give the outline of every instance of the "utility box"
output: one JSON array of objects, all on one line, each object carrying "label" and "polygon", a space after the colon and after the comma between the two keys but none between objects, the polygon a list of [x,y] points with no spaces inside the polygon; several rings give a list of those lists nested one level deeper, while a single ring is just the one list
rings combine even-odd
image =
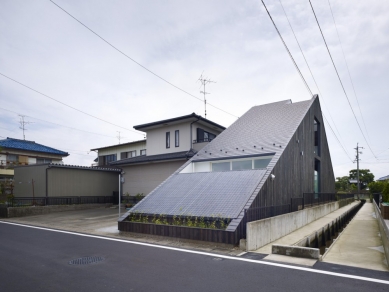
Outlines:
[{"label": "utility box", "polygon": [[381,215],[383,218],[384,219],[389,219],[389,203],[381,203]]}]

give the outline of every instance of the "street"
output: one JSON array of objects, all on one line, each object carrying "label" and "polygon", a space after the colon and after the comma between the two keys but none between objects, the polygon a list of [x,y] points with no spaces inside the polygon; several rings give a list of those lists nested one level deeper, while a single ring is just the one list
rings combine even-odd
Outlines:
[{"label": "street", "polygon": [[[254,259],[219,255],[202,252],[183,250],[176,248],[155,246],[151,244],[136,243],[114,238],[108,238],[63,231],[48,230],[44,228],[18,225],[12,223],[0,222],[0,282],[2,291],[147,291],[329,291],[372,291],[388,291],[389,278],[387,273],[370,271],[362,272],[357,276],[331,275],[333,269],[329,272],[322,270],[273,264]],[[68,262],[83,257],[100,257],[101,261],[83,265],[72,265]],[[358,277],[369,277],[364,279]],[[337,272],[342,273],[341,269]]]}]

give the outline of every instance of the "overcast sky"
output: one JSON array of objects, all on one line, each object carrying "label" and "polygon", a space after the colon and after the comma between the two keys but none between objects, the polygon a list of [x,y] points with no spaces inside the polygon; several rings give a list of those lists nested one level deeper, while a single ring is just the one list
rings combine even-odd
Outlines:
[{"label": "overcast sky", "polygon": [[[89,149],[116,144],[119,130],[122,137],[121,143],[142,139],[143,133],[131,130],[134,125],[195,113],[204,115],[204,107],[202,102],[166,83],[121,54],[84,27],[48,0],[23,1],[19,0],[0,0],[0,72],[50,97],[123,128],[106,123],[76,111],[22,86],[0,75],[0,139],[7,137],[24,138],[19,126],[19,114],[26,115],[26,120],[33,123],[27,125],[26,139],[69,152],[70,156],[64,159],[64,163],[90,166],[97,154]],[[131,58],[171,83],[193,95],[202,98],[198,78],[202,74],[218,83],[209,84],[207,101],[231,114],[207,106],[207,118],[227,127],[253,106],[289,99],[295,102],[307,100],[310,96],[287,53],[261,2],[257,0],[237,1],[101,1],[53,0],[60,6]],[[355,147],[358,142],[365,148],[361,157],[361,168],[369,168],[377,178],[389,175],[389,143],[388,124],[389,102],[389,1],[381,0],[362,1],[344,0],[330,0],[331,5],[361,111],[352,87],[327,0],[311,0],[321,27],[353,109],[370,147],[379,160],[374,158],[360,130],[340,84],[311,9],[308,0],[281,0],[319,87],[322,110],[348,154],[341,147],[327,124],[325,125],[334,169],[336,176],[348,175],[349,170],[357,166],[350,161],[355,157]],[[313,92],[318,92],[278,0],[266,0],[266,4],[286,43]]]}]

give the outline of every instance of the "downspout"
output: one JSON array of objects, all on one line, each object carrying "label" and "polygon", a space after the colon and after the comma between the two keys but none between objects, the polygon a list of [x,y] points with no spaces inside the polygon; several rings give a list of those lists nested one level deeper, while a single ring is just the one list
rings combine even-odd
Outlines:
[{"label": "downspout", "polygon": [[191,144],[190,150],[193,149],[193,145],[192,132],[192,124],[193,124],[199,121],[201,118],[200,116],[197,116],[197,120],[192,122],[190,125],[190,146]]}]

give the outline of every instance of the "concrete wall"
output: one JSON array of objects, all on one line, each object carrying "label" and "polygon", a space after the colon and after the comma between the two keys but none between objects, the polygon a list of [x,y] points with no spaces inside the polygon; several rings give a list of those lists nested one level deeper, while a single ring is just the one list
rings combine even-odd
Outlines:
[{"label": "concrete wall", "polygon": [[114,191],[118,191],[119,187],[119,174],[114,172],[109,172],[84,169],[60,168],[49,168],[48,173],[48,196],[51,197],[78,196],[111,196]]},{"label": "concrete wall", "polygon": [[[147,130],[147,155],[153,155],[176,152],[187,151],[191,148],[190,133],[190,125],[189,121],[184,123],[174,124],[155,129]],[[179,129],[179,147],[175,147],[175,131]],[[166,132],[170,132],[170,148],[166,148]]]},{"label": "concrete wall", "polygon": [[31,181],[34,180],[34,191],[35,197],[46,197],[46,170],[49,165],[35,165],[31,166],[24,166],[16,167],[14,171],[14,197],[33,197],[33,189]]},{"label": "concrete wall", "polygon": [[373,199],[373,204],[375,209],[375,213],[378,221],[381,237],[385,253],[387,263],[389,263],[389,229],[387,225],[381,215],[381,212],[375,201]]},{"label": "concrete wall", "polygon": [[[326,215],[340,208],[339,201],[321,205],[311,208],[309,208],[295,212],[247,223],[247,237],[246,244],[247,251],[255,250],[294,231]],[[354,199],[349,199],[350,203]]]},{"label": "concrete wall", "polygon": [[139,193],[143,193],[145,195],[149,194],[149,193],[164,181],[172,174],[181,166],[187,161],[185,160],[181,160],[177,161],[173,161],[157,163],[127,166],[121,167],[125,173],[123,176],[125,181],[123,184],[123,195],[127,192],[131,195],[135,195]]}]

